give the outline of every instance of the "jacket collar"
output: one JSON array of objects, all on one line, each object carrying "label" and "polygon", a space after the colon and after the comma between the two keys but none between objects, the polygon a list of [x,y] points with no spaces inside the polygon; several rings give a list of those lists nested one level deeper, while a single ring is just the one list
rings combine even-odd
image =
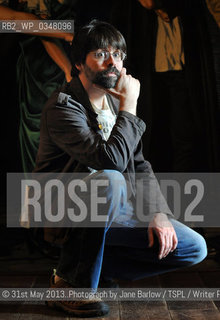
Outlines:
[{"label": "jacket collar", "polygon": [[70,93],[72,98],[79,102],[81,104],[86,108],[91,111],[93,111],[93,109],[87,93],[82,84],[78,76],[74,76],[71,81],[72,82],[68,83],[68,93]]},{"label": "jacket collar", "polygon": [[[92,106],[87,93],[82,84],[78,76],[74,76],[71,81],[72,82],[68,83],[68,91],[71,95],[72,98],[75,99],[86,108],[94,113],[95,113]],[[117,115],[118,111],[119,101],[111,96],[107,94],[107,98],[109,102],[110,99],[111,105],[112,105],[115,112]]]}]

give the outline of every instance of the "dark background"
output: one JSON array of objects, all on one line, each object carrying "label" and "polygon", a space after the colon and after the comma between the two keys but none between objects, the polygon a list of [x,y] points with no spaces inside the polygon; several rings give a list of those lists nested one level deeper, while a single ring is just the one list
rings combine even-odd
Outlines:
[{"label": "dark background", "polygon": [[[6,215],[6,176],[7,172],[22,172],[22,168],[19,141],[19,127],[20,115],[18,101],[16,66],[20,51],[19,43],[29,36],[22,34],[0,34],[0,41],[1,45],[0,56],[0,65],[1,85],[0,89],[1,109],[1,180],[1,190],[0,225],[5,227]],[[105,20],[111,20],[110,13],[115,1],[110,2],[100,1],[75,1],[76,15],[76,28],[86,23],[93,17]],[[213,61],[215,70],[216,87],[219,101],[220,101],[220,75],[219,71],[220,51],[220,45],[218,41],[219,37],[219,30],[212,17],[209,17],[210,35],[210,39],[212,46]],[[23,239],[23,230],[15,230],[11,229],[1,233],[1,238],[8,241],[0,241],[0,251],[2,255],[9,253],[14,244]],[[144,118],[143,110],[139,110],[139,116]],[[141,52],[142,48],[136,47],[137,52]],[[132,20],[132,24],[138,23],[138,16],[136,21]],[[3,251],[2,247],[7,247]],[[145,136],[143,142],[145,145]],[[5,246],[6,242],[9,244]]]}]

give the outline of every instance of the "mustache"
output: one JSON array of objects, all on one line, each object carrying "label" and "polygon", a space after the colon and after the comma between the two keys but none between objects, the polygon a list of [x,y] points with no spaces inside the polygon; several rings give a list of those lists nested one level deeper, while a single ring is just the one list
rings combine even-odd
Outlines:
[{"label": "mustache", "polygon": [[110,67],[109,67],[105,70],[104,71],[100,71],[100,75],[106,76],[108,73],[115,73],[118,78],[120,76],[120,72],[119,71],[116,67],[112,66]]}]

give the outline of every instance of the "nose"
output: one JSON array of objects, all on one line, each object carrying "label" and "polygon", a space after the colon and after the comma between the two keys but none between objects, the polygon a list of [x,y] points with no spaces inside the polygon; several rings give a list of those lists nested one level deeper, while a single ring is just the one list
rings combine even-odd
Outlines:
[{"label": "nose", "polygon": [[106,61],[107,65],[111,65],[115,66],[116,64],[116,62],[112,55],[110,54],[108,59]]}]

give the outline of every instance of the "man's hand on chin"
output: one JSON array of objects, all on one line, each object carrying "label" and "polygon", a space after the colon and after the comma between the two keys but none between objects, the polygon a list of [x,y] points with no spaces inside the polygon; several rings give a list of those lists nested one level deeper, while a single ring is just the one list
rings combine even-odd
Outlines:
[{"label": "man's hand on chin", "polygon": [[152,220],[149,224],[148,229],[149,247],[152,247],[154,243],[154,235],[156,235],[158,239],[160,248],[159,251],[159,256],[158,254],[159,259],[165,258],[168,254],[176,249],[178,243],[178,239],[177,238],[176,233],[172,224],[167,217],[167,215],[163,213],[158,213],[156,214],[155,214]]},{"label": "man's hand on chin", "polygon": [[126,111],[136,115],[137,101],[139,96],[140,90],[140,84],[139,80],[136,79],[126,73],[126,68],[122,68],[119,79],[118,80],[115,87],[116,88],[104,89],[106,93],[108,93],[112,95],[120,101],[119,111]]}]

